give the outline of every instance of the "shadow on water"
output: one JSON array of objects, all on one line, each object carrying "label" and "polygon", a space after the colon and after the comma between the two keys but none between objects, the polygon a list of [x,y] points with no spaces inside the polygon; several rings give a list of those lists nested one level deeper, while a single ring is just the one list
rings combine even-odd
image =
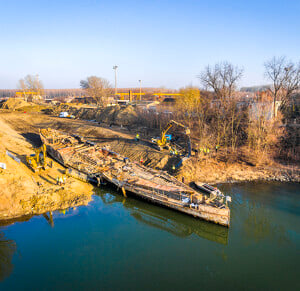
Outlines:
[{"label": "shadow on water", "polygon": [[100,190],[96,190],[95,194],[101,198],[102,202],[106,205],[117,203],[122,203],[124,208],[128,210],[131,216],[135,218],[138,221],[151,227],[154,227],[168,232],[179,237],[188,237],[194,234],[202,238],[222,244],[227,245],[228,241],[228,228],[204,221],[200,220],[178,212],[164,208],[152,205],[147,202],[133,198],[125,198],[118,194],[113,193],[108,186],[106,192],[105,189]]},{"label": "shadow on water", "polygon": [[13,240],[9,240],[5,238],[4,234],[0,231],[0,282],[4,280],[5,278],[9,277],[13,269],[12,258],[17,249],[16,244]]}]

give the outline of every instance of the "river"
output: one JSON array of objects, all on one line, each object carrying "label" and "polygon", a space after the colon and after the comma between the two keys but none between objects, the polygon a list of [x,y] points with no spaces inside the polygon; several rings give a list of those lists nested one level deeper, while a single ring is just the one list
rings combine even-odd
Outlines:
[{"label": "river", "polygon": [[224,185],[220,187],[225,193],[232,196],[230,229],[203,221],[129,197],[125,199],[111,188],[103,188],[94,195],[93,200],[89,205],[32,218],[9,225],[0,227],[0,290],[7,290],[130,290],[245,290],[300,290],[300,184],[284,183],[246,183],[240,184]]}]

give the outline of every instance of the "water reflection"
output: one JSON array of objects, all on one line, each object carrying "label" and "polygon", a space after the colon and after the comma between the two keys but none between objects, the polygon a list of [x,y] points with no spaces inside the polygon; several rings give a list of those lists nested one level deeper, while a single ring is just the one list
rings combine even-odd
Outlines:
[{"label": "water reflection", "polygon": [[[240,229],[240,236],[247,244],[252,243],[259,243],[268,241],[273,243],[282,244],[288,244],[292,243],[290,235],[291,232],[295,231],[296,224],[292,222],[300,213],[295,211],[295,205],[290,202],[295,200],[296,195],[290,195],[289,191],[293,193],[294,191],[294,185],[285,184],[275,187],[277,184],[257,183],[247,183],[245,184],[231,186],[231,188],[227,184],[223,189],[228,192],[231,189],[235,193],[232,193],[233,201],[231,205],[231,211],[232,229]],[[290,206],[288,207],[282,207],[282,203]]]},{"label": "water reflection", "polygon": [[247,212],[248,214],[246,219],[244,220],[242,228],[246,238],[253,240],[256,243],[266,239],[271,240],[278,243],[286,243],[290,242],[286,229],[280,224],[275,224],[276,219],[275,218],[270,211],[261,204],[256,202],[253,200],[247,202]]},{"label": "water reflection", "polygon": [[227,245],[228,241],[228,228],[214,224],[205,221],[201,221],[180,213],[160,207],[157,207],[139,200],[131,198],[126,199],[119,195],[100,191],[97,191],[96,195],[100,197],[104,204],[122,203],[124,207],[128,210],[132,217],[133,217],[140,222],[149,226],[161,229],[179,237],[187,237],[193,234],[206,239],[222,244]]},{"label": "water reflection", "polygon": [[10,240],[6,239],[4,233],[0,232],[0,281],[2,281],[11,274],[11,273],[13,269],[12,259],[14,254],[16,250],[16,243],[12,240]]},{"label": "water reflection", "polygon": [[52,211],[48,212],[50,213],[44,213],[43,216],[51,227],[53,228],[54,227],[54,223],[53,218]]}]

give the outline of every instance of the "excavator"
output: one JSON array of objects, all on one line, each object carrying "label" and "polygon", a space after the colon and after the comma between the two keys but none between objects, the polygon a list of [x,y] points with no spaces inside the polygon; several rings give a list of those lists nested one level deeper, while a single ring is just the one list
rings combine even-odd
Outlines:
[{"label": "excavator", "polygon": [[41,169],[41,168],[45,170],[46,168],[46,146],[44,143],[41,147],[37,148],[34,149],[35,153],[35,154],[30,155],[26,156],[26,161],[28,165],[29,166],[31,167],[34,172],[35,172]]},{"label": "excavator", "polygon": [[190,157],[191,155],[191,146],[190,133],[190,129],[177,121],[171,120],[162,131],[160,139],[156,138],[158,139],[153,138],[152,141],[152,142],[157,144],[160,150],[164,149],[162,148],[167,148],[171,150],[172,150],[172,147],[170,143],[171,139],[171,136],[167,134],[171,127],[176,126],[180,127],[184,129],[184,132],[187,137],[187,150],[188,154],[187,157]]}]

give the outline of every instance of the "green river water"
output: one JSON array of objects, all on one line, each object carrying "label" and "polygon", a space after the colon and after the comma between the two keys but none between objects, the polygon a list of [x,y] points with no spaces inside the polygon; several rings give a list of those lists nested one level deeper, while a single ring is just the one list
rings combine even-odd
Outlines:
[{"label": "green river water", "polygon": [[89,205],[63,211],[53,212],[53,222],[49,214],[33,217],[29,220],[0,227],[0,290],[241,290],[300,290],[300,184],[284,183],[247,183],[220,186],[225,193],[232,196],[230,229],[195,219],[195,218],[133,198],[124,198],[112,188],[103,188],[98,191]]}]

